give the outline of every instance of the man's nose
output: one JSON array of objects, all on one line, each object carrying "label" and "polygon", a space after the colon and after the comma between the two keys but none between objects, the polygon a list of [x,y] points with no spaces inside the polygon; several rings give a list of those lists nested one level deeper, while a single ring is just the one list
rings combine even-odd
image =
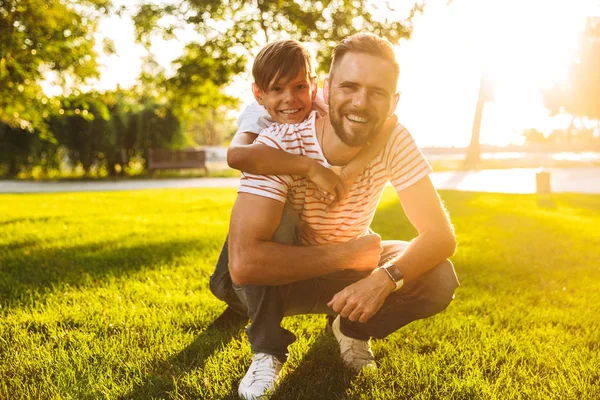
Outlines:
[{"label": "man's nose", "polygon": [[368,100],[368,94],[366,90],[364,89],[359,89],[361,90],[357,90],[354,94],[352,103],[353,107],[358,108],[364,108],[367,106]]}]

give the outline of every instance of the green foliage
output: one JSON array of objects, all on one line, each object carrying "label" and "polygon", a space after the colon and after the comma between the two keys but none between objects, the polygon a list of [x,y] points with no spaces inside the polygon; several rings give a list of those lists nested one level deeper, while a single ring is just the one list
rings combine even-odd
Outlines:
[{"label": "green foliage", "polygon": [[31,171],[33,167],[41,167],[43,172],[60,168],[60,160],[62,155],[62,151],[56,142],[46,140],[35,134],[23,129],[17,128],[13,128],[1,122],[0,123],[0,166],[0,175],[15,177],[21,172],[26,171]]},{"label": "green foliage", "polygon": [[110,0],[1,0],[0,5],[0,82],[0,122],[43,135],[47,132],[46,120],[57,107],[56,102],[50,101],[45,97],[39,84],[46,72],[56,73],[59,82],[64,84],[68,77],[76,85],[89,77],[97,77],[96,54],[94,50],[94,35],[98,13],[106,12],[110,4]]},{"label": "green foliage", "polygon": [[[200,36],[212,40],[218,40],[216,50],[212,53],[217,56],[222,52],[229,49],[233,52],[252,52],[258,46],[257,37],[261,33],[268,42],[285,36],[308,42],[316,42],[322,45],[316,58],[320,66],[325,72],[329,69],[331,51],[334,45],[343,38],[362,30],[374,33],[387,38],[393,43],[398,43],[400,39],[409,37],[412,29],[410,22],[415,13],[422,11],[423,4],[417,1],[407,21],[397,21],[387,18],[392,7],[388,1],[382,7],[381,2],[365,0],[327,0],[323,1],[261,0],[257,2],[250,2],[242,0],[225,1],[215,0],[187,0],[162,7],[149,3],[142,6],[134,19],[138,40],[149,44],[151,34],[159,30],[167,35],[179,27],[192,25]],[[166,21],[165,16],[173,17]]]},{"label": "green foliage", "polygon": [[566,84],[555,86],[544,91],[543,98],[545,106],[554,114],[564,111],[574,116],[600,120],[600,73],[600,18],[588,18],[586,26],[580,37],[578,53],[575,60],[571,63]]},{"label": "green foliage", "polygon": [[113,176],[127,169],[131,161],[145,162],[148,148],[164,148],[183,147],[185,140],[180,120],[175,114],[171,106],[146,100],[146,104],[140,104],[138,98],[121,90],[103,93],[91,92],[82,94],[77,92],[68,96],[56,99],[60,107],[57,113],[49,119],[49,129],[53,137],[53,141],[45,140],[34,133],[0,124],[0,175],[16,176],[20,173],[30,174],[34,167],[42,167],[42,173],[48,175],[49,170],[60,170],[63,163],[73,168],[82,167],[85,176],[93,170]]},{"label": "green foliage", "polygon": [[[236,388],[250,362],[250,349],[243,328],[247,321],[216,319],[225,307],[208,291],[208,279],[226,235],[236,191],[230,189],[195,189],[94,193],[0,195],[0,318],[0,398],[131,399],[237,399]],[[600,399],[600,324],[598,317],[600,298],[599,245],[600,197],[589,195],[552,195],[552,202],[539,203],[534,195],[507,195],[445,191],[441,193],[455,225],[460,247],[453,259],[461,284],[449,309],[429,319],[414,322],[383,340],[373,342],[378,370],[354,376],[343,368],[334,338],[322,331],[326,320],[321,316],[288,317],[282,324],[299,338],[292,346],[276,399]],[[380,204],[372,227],[386,239],[410,239],[416,233],[403,214],[397,196],[390,187]]]}]

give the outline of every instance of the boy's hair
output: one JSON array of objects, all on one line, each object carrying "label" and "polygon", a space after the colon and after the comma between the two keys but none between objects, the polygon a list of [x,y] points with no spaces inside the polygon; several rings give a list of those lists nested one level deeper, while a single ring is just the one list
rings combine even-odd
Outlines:
[{"label": "boy's hair", "polygon": [[389,62],[395,70],[396,78],[396,82],[399,75],[399,65],[395,57],[392,44],[386,39],[370,33],[357,33],[346,38],[340,42],[333,48],[332,59],[330,70],[330,80],[333,75],[336,67],[347,53],[361,53],[370,55],[381,58]]},{"label": "boy's hair", "polygon": [[303,69],[310,80],[314,80],[316,77],[313,70],[312,57],[306,48],[298,40],[279,40],[268,44],[259,52],[254,62],[252,70],[253,77],[255,82],[261,90],[267,91],[271,82],[275,82],[282,78],[287,79],[295,78]]}]

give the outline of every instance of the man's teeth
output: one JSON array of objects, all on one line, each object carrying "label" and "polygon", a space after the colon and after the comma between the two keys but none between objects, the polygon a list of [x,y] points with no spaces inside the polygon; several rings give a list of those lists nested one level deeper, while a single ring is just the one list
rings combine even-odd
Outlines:
[{"label": "man's teeth", "polygon": [[347,118],[352,121],[355,122],[364,123],[368,122],[368,119],[354,115],[347,115]]},{"label": "man's teeth", "polygon": [[299,109],[292,109],[288,110],[281,110],[280,112],[284,114],[293,114],[301,110]]}]

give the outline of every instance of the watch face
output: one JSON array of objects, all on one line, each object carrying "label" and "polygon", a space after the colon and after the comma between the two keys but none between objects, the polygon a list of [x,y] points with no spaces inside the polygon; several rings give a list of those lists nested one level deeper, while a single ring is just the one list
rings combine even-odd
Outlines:
[{"label": "watch face", "polygon": [[394,280],[395,281],[397,282],[403,279],[404,277],[403,273],[400,270],[396,265],[388,265],[390,266],[386,266],[387,271],[390,273]]}]

